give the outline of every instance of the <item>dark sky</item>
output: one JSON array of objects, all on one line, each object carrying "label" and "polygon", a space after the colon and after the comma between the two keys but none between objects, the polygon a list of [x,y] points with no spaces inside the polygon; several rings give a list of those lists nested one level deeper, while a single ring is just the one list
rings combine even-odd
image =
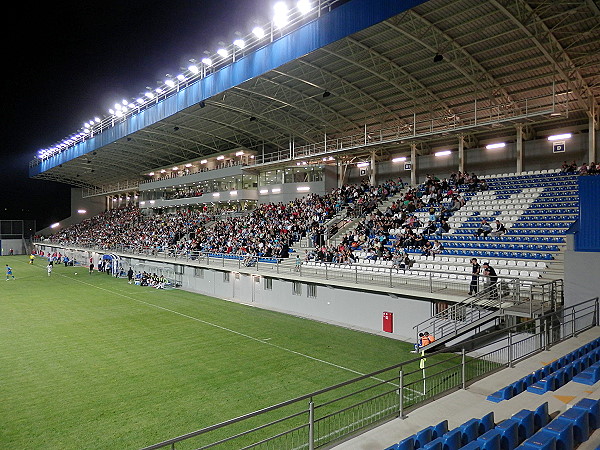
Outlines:
[{"label": "dark sky", "polygon": [[0,204],[0,219],[37,219],[39,229],[69,215],[70,189],[67,185],[28,179],[28,164],[38,150],[49,146],[81,128],[84,121],[103,114],[120,99],[136,97],[145,90],[145,86],[154,86],[166,73],[177,74],[181,67],[187,67],[189,58],[201,59],[204,50],[216,51],[219,42],[232,43],[236,30],[247,36],[256,20],[262,25],[271,19],[273,0],[175,0],[171,2],[144,0],[110,0],[102,2],[66,2],[16,3],[4,17],[5,25],[14,21],[14,27],[4,26],[4,50],[1,153],[2,193]]}]

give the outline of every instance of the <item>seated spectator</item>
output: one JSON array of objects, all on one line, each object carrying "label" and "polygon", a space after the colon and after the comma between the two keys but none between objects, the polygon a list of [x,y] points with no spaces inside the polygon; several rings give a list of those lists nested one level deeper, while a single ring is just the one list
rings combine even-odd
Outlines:
[{"label": "seated spectator", "polygon": [[481,223],[479,227],[475,233],[476,236],[480,236],[487,237],[490,232],[492,232],[492,228],[490,224],[488,223],[486,219],[482,219]]},{"label": "seated spectator", "polygon": [[441,220],[439,227],[437,228],[435,234],[437,235],[435,236],[441,237],[443,233],[447,233],[449,232],[451,227],[450,226],[447,222],[446,220]]},{"label": "seated spectator", "polygon": [[438,254],[442,253],[444,250],[444,248],[441,243],[437,240],[435,240],[431,250],[431,255],[432,253],[433,258],[435,258],[435,255]]},{"label": "seated spectator", "polygon": [[490,233],[491,236],[499,236],[505,233],[506,233],[506,229],[503,223],[502,223],[498,220],[496,220],[494,224],[493,229]]}]

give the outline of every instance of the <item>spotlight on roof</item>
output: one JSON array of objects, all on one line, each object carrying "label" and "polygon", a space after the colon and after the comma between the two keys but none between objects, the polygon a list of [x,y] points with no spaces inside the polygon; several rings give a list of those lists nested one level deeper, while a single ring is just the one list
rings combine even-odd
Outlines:
[{"label": "spotlight on roof", "polygon": [[444,151],[439,151],[434,154],[434,156],[438,157],[447,156],[451,154],[451,150],[442,150]]},{"label": "spotlight on roof", "polygon": [[444,56],[438,53],[437,52],[433,59],[433,62],[436,63],[441,62],[444,58]]},{"label": "spotlight on roof", "polygon": [[229,52],[224,48],[220,48],[217,50],[217,54],[222,57],[225,58],[227,58],[229,56]]},{"label": "spotlight on roof", "polygon": [[244,40],[242,39],[237,39],[233,41],[233,45],[242,50],[243,49],[244,49],[246,45]]},{"label": "spotlight on roof", "polygon": [[261,39],[265,36],[265,32],[264,29],[258,26],[257,26],[253,28],[252,33],[254,34],[256,38]]},{"label": "spotlight on roof", "polygon": [[306,14],[310,12],[312,8],[312,6],[310,0],[299,0],[297,3],[297,7],[301,14]]},{"label": "spotlight on roof", "polygon": [[282,28],[289,23],[288,15],[288,8],[287,4],[283,1],[278,1],[274,6],[274,15],[273,22],[277,28]]},{"label": "spotlight on roof", "polygon": [[506,145],[506,143],[502,142],[498,143],[495,143],[486,145],[486,149],[495,149],[504,148]]},{"label": "spotlight on roof", "polygon": [[550,141],[562,140],[571,138],[573,134],[569,133],[563,133],[565,134],[561,134],[548,136],[547,140]]}]

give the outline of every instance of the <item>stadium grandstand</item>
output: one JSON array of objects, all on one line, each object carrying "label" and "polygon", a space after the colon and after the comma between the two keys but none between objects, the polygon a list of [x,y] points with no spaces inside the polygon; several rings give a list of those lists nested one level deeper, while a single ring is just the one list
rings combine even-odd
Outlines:
[{"label": "stadium grandstand", "polygon": [[600,194],[600,8],[596,0],[457,0],[451,1],[323,0],[278,3],[273,21],[204,57],[141,96],[119,101],[108,115],[93,118],[68,138],[39,151],[29,166],[30,177],[71,185],[71,215],[23,241],[23,251],[62,256],[82,266],[109,261],[113,276],[152,274],[157,287],[174,288],[314,320],[414,344],[414,354],[403,355],[396,364],[257,411],[177,435],[164,435],[160,443],[140,442],[145,448],[396,449],[591,449],[600,447],[600,327],[600,236],[598,198]]}]

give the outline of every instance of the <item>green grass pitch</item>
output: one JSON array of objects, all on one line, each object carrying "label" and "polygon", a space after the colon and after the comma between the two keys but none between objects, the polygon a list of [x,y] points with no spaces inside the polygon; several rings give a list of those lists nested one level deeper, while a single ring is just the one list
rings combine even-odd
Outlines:
[{"label": "green grass pitch", "polygon": [[31,266],[23,256],[0,257],[0,267],[10,264],[17,279],[0,282],[0,449],[135,449],[217,423],[411,358],[410,345],[391,339],[178,290],[160,290],[132,285],[101,273],[88,274],[85,267],[55,266],[51,277],[47,276],[44,259],[38,257]]}]

